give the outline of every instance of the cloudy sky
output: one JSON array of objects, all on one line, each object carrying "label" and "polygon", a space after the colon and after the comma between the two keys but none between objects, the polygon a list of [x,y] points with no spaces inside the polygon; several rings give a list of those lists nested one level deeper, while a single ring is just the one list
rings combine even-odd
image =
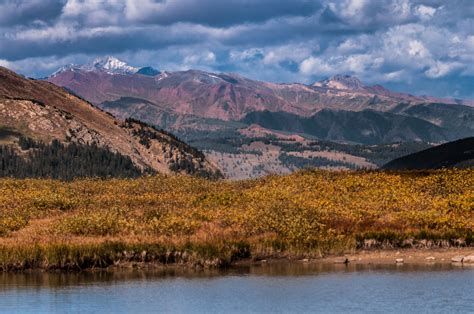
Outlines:
[{"label": "cloudy sky", "polygon": [[337,74],[355,75],[368,84],[382,84],[395,90],[446,97],[474,98],[474,0],[221,0],[55,0],[0,0],[0,64],[31,77],[42,77],[69,63],[87,63],[98,57],[112,55],[134,66],[150,65],[162,70],[181,70],[193,68],[221,72],[237,72],[250,78],[278,82],[299,82],[308,83]]}]

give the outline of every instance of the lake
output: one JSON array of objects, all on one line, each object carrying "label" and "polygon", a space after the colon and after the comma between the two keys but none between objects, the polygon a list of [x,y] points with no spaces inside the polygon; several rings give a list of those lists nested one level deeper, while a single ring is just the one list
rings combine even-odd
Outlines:
[{"label": "lake", "polygon": [[447,265],[386,265],[382,266],[368,265],[329,265],[293,263],[289,264],[278,263],[247,267],[241,267],[220,271],[196,271],[180,269],[145,271],[130,271],[67,273],[0,273],[0,312],[5,313],[175,313],[240,313],[245,312],[270,313],[337,313],[341,312],[362,313],[474,313],[474,267],[463,267]]}]

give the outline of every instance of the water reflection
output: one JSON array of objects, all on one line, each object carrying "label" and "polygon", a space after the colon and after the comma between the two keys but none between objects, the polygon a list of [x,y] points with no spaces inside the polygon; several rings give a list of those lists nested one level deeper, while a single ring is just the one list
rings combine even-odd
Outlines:
[{"label": "water reflection", "polygon": [[449,264],[406,264],[402,265],[348,264],[325,264],[292,262],[294,263],[277,262],[273,263],[248,266],[239,266],[226,269],[212,269],[198,270],[181,267],[174,267],[139,270],[118,269],[110,270],[91,270],[79,272],[50,272],[34,271],[14,273],[0,273],[0,291],[9,290],[13,287],[20,288],[31,288],[35,287],[50,288],[99,283],[105,285],[113,285],[121,282],[132,281],[145,281],[176,278],[197,279],[205,279],[219,278],[223,276],[254,276],[287,277],[314,276],[336,273],[341,274],[359,272],[414,272],[459,271],[467,268]]},{"label": "water reflection", "polygon": [[474,268],[445,265],[350,265],[286,263],[270,263],[249,267],[237,267],[224,270],[195,271],[183,268],[158,269],[146,271],[91,271],[76,273],[5,273],[0,275],[0,313],[157,313],[316,313],[381,313],[472,313],[474,298],[472,287],[474,283]]}]

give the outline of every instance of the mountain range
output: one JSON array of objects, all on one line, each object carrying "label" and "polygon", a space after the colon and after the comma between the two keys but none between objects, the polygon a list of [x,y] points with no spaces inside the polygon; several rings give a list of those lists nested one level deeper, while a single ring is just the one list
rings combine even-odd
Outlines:
[{"label": "mountain range", "polygon": [[[194,128],[189,122],[202,119],[200,128],[215,128],[215,122],[208,126],[204,119],[217,119],[223,121],[249,121],[248,115],[257,112],[283,112],[306,118],[314,117],[318,112],[331,110],[334,114],[325,117],[328,124],[335,124],[344,129],[337,120],[344,119],[348,112],[359,112],[370,110],[388,114],[380,114],[373,120],[364,115],[369,129],[375,129],[381,115],[391,119],[403,120],[410,117],[409,121],[423,125],[427,122],[432,126],[421,128],[430,130],[424,135],[409,128],[407,130],[399,129],[400,124],[394,123],[390,133],[398,134],[402,132],[400,139],[437,141],[448,140],[472,135],[474,131],[474,113],[473,102],[466,100],[442,99],[425,96],[416,96],[389,91],[381,86],[366,86],[356,77],[340,75],[309,85],[296,83],[290,84],[279,84],[252,80],[233,73],[211,73],[195,70],[171,72],[161,72],[150,67],[138,68],[130,66],[112,56],[86,65],[65,67],[50,76],[47,80],[65,88],[120,117],[131,116],[172,130]],[[359,143],[372,143],[374,140],[366,129],[356,129],[349,132],[359,132]],[[342,132],[330,139],[353,141]],[[398,139],[381,136],[382,141]],[[288,129],[286,125],[278,129]]]},{"label": "mountain range", "polygon": [[[13,146],[20,155],[25,153],[19,145],[19,138],[26,138],[44,143],[55,141],[62,143],[74,143],[80,145],[93,145],[130,158],[134,165],[142,169],[149,169],[162,173],[178,173],[201,174],[207,176],[220,176],[217,168],[207,160],[201,152],[183,142],[171,134],[133,119],[119,120],[88,102],[68,92],[64,89],[48,82],[40,80],[28,79],[0,66],[0,144]],[[106,62],[103,67],[113,66]],[[131,68],[123,67],[124,71]]]},{"label": "mountain range", "polygon": [[[161,71],[149,66],[140,68],[131,66],[113,57],[108,57],[83,65],[70,65],[60,69],[46,79],[121,119],[134,118],[177,134],[191,144],[199,148],[230,177],[250,177],[272,172],[288,172],[300,167],[315,165],[331,167],[376,167],[388,162],[388,158],[399,157],[434,144],[450,141],[474,135],[474,100],[446,99],[393,92],[380,85],[368,86],[354,76],[338,75],[311,84],[263,82],[247,78],[235,73],[212,73],[198,70],[176,71]],[[336,156],[326,150],[337,146]],[[398,154],[392,143],[402,147]],[[365,153],[361,150],[353,145],[364,145]],[[328,141],[334,143],[321,145],[317,141]]]}]

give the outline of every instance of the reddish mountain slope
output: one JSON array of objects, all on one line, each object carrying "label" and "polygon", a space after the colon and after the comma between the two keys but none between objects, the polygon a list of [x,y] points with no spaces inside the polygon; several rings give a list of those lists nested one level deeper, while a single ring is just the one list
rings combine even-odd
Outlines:
[{"label": "reddish mountain slope", "polygon": [[[416,97],[411,95],[391,92],[380,86],[366,87],[357,78],[345,76],[336,76],[330,79],[310,85],[296,84],[277,84],[251,80],[235,74],[215,74],[194,70],[175,72],[163,72],[156,75],[143,75],[141,71],[123,73],[122,68],[127,65],[121,64],[120,72],[109,68],[101,68],[98,64],[112,64],[109,60],[90,65],[64,68],[47,79],[54,84],[65,87],[95,104],[116,100],[122,97],[134,97],[146,100],[179,114],[188,114],[208,118],[215,118],[225,120],[240,120],[249,112],[266,110],[271,111],[281,111],[309,117],[322,109],[329,109],[359,111],[366,109],[389,111],[404,103],[409,106],[427,102],[428,98]],[[441,103],[457,103],[453,100],[434,99]],[[435,101],[430,97],[429,102]]]},{"label": "reddish mountain slope", "polygon": [[141,167],[148,167],[163,173],[181,172],[192,173],[205,173],[212,175],[218,172],[216,168],[208,162],[202,154],[167,133],[156,130],[146,125],[134,121],[122,122],[87,102],[67,92],[62,88],[45,81],[30,80],[0,66],[0,129],[5,129],[38,140],[46,142],[56,139],[66,143],[71,142],[94,144],[129,157],[137,165]]}]

